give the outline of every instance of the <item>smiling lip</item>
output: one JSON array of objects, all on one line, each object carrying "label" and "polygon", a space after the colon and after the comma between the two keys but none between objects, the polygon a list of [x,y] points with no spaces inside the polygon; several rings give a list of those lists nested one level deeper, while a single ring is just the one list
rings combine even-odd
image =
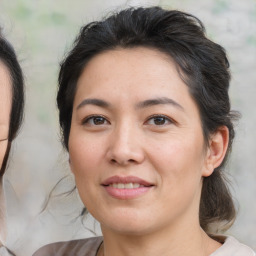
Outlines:
[{"label": "smiling lip", "polygon": [[134,176],[120,177],[122,176],[112,176],[104,181],[101,185],[102,185],[109,195],[115,198],[123,200],[136,198],[144,194],[150,190],[154,185],[144,180]]}]

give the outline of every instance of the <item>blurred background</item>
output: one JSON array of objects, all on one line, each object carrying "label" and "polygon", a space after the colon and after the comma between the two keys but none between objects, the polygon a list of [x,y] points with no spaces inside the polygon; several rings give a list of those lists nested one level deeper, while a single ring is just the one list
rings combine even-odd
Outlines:
[{"label": "blurred background", "polygon": [[73,1],[63,0],[18,0],[14,1],[0,0],[0,23],[4,28],[5,35],[15,47],[26,77],[26,116],[22,130],[14,145],[4,183],[8,215],[7,219],[8,229],[7,246],[19,255],[24,256],[31,255],[36,249],[45,244],[57,241],[74,239],[94,235],[94,232],[99,233],[99,226],[89,214],[85,219],[80,216],[83,208],[74,186],[74,181],[68,166],[68,158],[61,145],[58,127],[58,117],[55,103],[57,79],[59,64],[65,54],[71,46],[75,36],[82,25],[106,15],[112,11],[128,6],[153,5],[159,5],[192,13],[202,20],[205,25],[209,37],[226,48],[231,63],[232,79],[230,92],[233,108],[241,112],[242,118],[237,126],[237,135],[234,145],[233,153],[227,171],[232,184],[231,188],[239,210],[237,220],[233,227],[227,232],[256,250],[256,184],[256,113],[256,15],[256,0],[250,0],[237,1],[233,0],[190,0],[134,1],[112,0],[105,1],[95,0],[77,0]]}]

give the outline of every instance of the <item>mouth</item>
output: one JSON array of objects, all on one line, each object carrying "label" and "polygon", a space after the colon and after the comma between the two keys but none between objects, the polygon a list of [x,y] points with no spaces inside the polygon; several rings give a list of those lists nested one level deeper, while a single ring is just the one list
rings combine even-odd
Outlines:
[{"label": "mouth", "polygon": [[112,187],[120,189],[133,189],[141,187],[145,187],[144,186],[138,183],[113,183],[108,185],[111,187]]},{"label": "mouth", "polygon": [[119,176],[113,176],[102,182],[103,187],[104,186],[110,186],[115,188],[124,189],[130,189],[142,187],[146,187],[153,186],[153,183],[151,183],[138,177],[134,176],[125,176],[127,177]]},{"label": "mouth", "polygon": [[154,188],[154,184],[134,176],[121,177],[119,176],[113,176],[104,181],[101,185],[105,188],[106,192],[112,197],[123,200],[132,199],[136,198],[147,193],[153,186]]}]

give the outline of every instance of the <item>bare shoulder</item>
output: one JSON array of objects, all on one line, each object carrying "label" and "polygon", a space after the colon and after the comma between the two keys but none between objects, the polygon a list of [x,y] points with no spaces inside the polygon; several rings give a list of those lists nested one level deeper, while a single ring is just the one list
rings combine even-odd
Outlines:
[{"label": "bare shoulder", "polygon": [[33,256],[50,256],[48,255],[55,256],[95,256],[98,249],[104,238],[100,237],[93,237],[91,238],[83,239],[67,241],[63,242],[59,242],[46,245],[41,248],[34,253]]}]

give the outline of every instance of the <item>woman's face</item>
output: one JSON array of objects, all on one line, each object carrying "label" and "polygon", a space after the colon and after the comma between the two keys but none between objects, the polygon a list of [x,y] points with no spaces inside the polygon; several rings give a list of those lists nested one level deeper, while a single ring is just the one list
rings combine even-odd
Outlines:
[{"label": "woman's face", "polygon": [[1,168],[6,150],[8,141],[7,142],[9,127],[9,122],[11,107],[11,82],[8,68],[0,61],[0,168]]},{"label": "woman's face", "polygon": [[70,163],[81,199],[90,212],[101,224],[103,233],[111,230],[125,234],[144,234],[156,230],[169,228],[175,225],[190,224],[198,220],[198,212],[201,190],[202,176],[208,176],[212,171],[209,167],[209,150],[205,147],[200,118],[198,108],[188,92],[188,88],[180,78],[175,65],[169,57],[155,50],[143,48],[121,49],[108,51],[93,58],[87,65],[78,81],[74,102],[69,144]]}]

